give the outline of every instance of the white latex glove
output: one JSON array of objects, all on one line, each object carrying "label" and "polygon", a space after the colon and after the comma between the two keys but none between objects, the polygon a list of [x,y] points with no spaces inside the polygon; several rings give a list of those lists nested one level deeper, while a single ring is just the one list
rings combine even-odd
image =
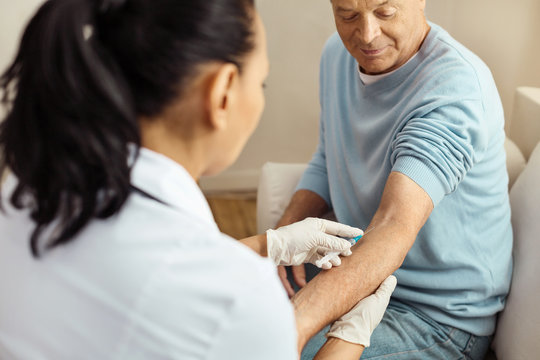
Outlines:
[{"label": "white latex glove", "polygon": [[380,322],[384,314],[397,283],[396,277],[391,275],[385,279],[375,293],[361,300],[354,308],[344,315],[331,326],[330,330],[325,337],[336,337],[351,343],[359,344],[369,348],[371,334]]},{"label": "white latex glove", "polygon": [[308,262],[316,265],[324,269],[328,269],[334,266],[338,266],[342,263],[338,255],[321,264],[315,264],[316,261],[322,258],[328,253],[337,251],[343,256],[348,256],[352,253],[350,249],[351,245],[348,241],[342,238],[352,238],[363,234],[363,231],[357,228],[324,219],[316,218],[307,218],[305,220],[273,230],[266,231],[268,257],[272,259],[276,265],[299,265]]}]

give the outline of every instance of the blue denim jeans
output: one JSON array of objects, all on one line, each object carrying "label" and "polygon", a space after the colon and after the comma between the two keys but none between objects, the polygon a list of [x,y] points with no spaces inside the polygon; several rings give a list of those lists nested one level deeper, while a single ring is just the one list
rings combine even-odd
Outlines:
[{"label": "blue denim jeans", "polygon": [[[370,340],[371,346],[364,350],[361,359],[410,360],[436,359],[447,360],[462,359],[483,360],[491,342],[491,336],[476,336],[456,328],[438,323],[413,307],[393,299],[390,303],[381,322],[374,331]],[[312,359],[326,340],[325,335],[330,327],[326,327],[312,338],[303,349],[301,360]],[[314,269],[306,269],[309,280],[314,274],[309,274]]]}]

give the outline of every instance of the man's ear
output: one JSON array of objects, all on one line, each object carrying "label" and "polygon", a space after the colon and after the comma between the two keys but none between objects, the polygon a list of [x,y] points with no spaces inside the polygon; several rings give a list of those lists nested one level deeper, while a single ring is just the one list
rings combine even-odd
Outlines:
[{"label": "man's ear", "polygon": [[239,71],[236,65],[228,63],[218,65],[211,78],[208,85],[206,102],[209,126],[219,130],[226,128],[228,123],[228,119],[231,103],[233,101],[235,93],[235,86],[238,80]]}]

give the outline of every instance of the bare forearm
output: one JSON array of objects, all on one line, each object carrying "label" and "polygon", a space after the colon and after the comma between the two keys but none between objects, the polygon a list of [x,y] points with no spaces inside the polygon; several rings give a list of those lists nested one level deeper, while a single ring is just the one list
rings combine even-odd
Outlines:
[{"label": "bare forearm", "polygon": [[425,223],[433,208],[432,200],[423,189],[403,174],[392,172],[389,176],[378,209],[373,218],[363,239],[354,247],[352,256],[343,259],[341,266],[319,274],[293,298],[299,338],[299,348],[302,348],[307,340],[326,325],[351,309],[358,301],[372,293],[382,281],[401,265],[421,228]]},{"label": "bare forearm", "polygon": [[317,194],[308,190],[298,190],[293,196],[287,208],[278,223],[277,227],[288,225],[298,221],[300,221],[308,217],[320,217],[329,211],[329,207],[325,200]]},{"label": "bare forearm", "polygon": [[414,240],[414,234],[404,233],[401,226],[389,222],[385,224],[380,224],[370,232],[353,249],[353,255],[342,259],[342,265],[329,271],[323,271],[312,280],[299,292],[292,299],[295,311],[299,340],[299,348],[302,348],[310,337],[351,309],[358,301],[372,293],[386,277],[393,273],[401,264]]},{"label": "bare forearm", "polygon": [[337,338],[331,337],[327,341],[319,351],[314,358],[314,360],[358,360],[362,354],[364,349],[364,345],[353,344]]}]

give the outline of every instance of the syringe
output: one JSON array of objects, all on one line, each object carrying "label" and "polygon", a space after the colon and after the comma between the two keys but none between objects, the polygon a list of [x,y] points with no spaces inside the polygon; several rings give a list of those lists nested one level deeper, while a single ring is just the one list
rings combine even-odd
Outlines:
[{"label": "syringe", "polygon": [[[316,261],[315,264],[317,267],[322,268],[322,265],[326,263],[331,259],[335,257],[340,255],[341,252],[337,251],[335,252],[331,252],[326,255],[322,258]],[[351,243],[351,246],[355,245],[357,241],[361,239],[363,235],[362,235],[349,239],[345,239]]]}]

